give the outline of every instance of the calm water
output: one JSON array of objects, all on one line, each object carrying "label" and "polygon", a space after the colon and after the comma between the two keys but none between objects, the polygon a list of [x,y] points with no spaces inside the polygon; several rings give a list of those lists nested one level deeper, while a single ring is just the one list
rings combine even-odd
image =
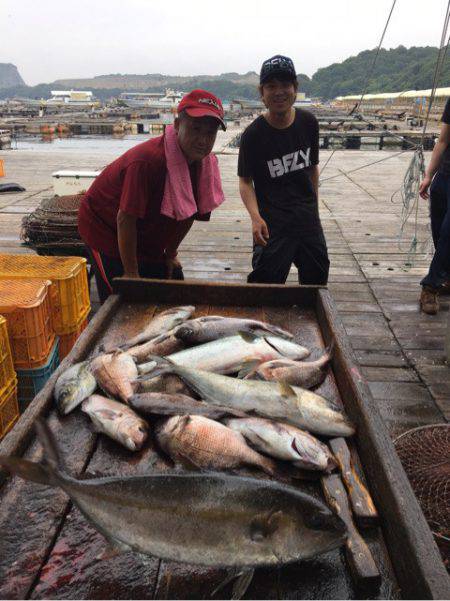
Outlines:
[{"label": "calm water", "polygon": [[12,151],[17,150],[57,153],[64,152],[90,154],[97,154],[113,153],[119,155],[134,146],[143,142],[155,136],[151,134],[131,135],[112,137],[102,135],[96,136],[81,136],[61,137],[55,136],[51,137],[29,136],[13,140],[11,145]]}]

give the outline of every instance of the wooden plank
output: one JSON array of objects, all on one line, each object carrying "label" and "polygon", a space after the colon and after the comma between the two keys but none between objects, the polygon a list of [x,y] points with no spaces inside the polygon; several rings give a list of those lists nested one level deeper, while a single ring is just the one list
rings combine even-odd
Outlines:
[{"label": "wooden plank", "polygon": [[346,410],[355,422],[357,430],[355,442],[366,473],[370,492],[382,519],[383,531],[391,556],[395,561],[394,568],[404,597],[413,599],[426,598],[446,598],[450,593],[450,581],[433,538],[398,457],[386,431],[381,417],[371,396],[369,389],[356,364],[342,324],[326,291],[319,291],[319,301],[317,306],[318,318],[327,343],[333,339],[336,343],[336,348],[332,363],[341,395],[346,399]]},{"label": "wooden plank", "polygon": [[372,527],[378,523],[378,514],[368,491],[357,472],[346,441],[342,438],[330,439],[329,444],[334,456],[338,463],[342,479],[344,483],[351,502],[352,510],[357,523],[361,527]]},{"label": "wooden plank", "polygon": [[368,546],[354,525],[346,491],[339,475],[331,475],[322,477],[321,481],[325,496],[328,503],[342,519],[346,525],[348,530],[348,537],[346,543],[346,554],[351,574],[359,590],[377,591],[381,583],[381,575]]},{"label": "wooden plank", "polygon": [[122,295],[124,300],[178,303],[182,297],[184,303],[208,303],[212,305],[236,305],[236,300],[243,306],[255,306],[268,305],[281,306],[286,305],[313,306],[319,286],[301,286],[254,284],[245,284],[225,283],[194,280],[179,281],[117,278],[113,282],[114,291]]}]

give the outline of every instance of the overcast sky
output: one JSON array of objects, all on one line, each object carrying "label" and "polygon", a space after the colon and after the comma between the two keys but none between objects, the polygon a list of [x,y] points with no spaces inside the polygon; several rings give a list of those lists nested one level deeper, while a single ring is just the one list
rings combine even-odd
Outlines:
[{"label": "overcast sky", "polygon": [[[58,78],[87,77],[110,73],[160,73],[174,75],[217,74],[230,71],[245,72],[252,70],[258,71],[262,60],[278,53],[292,56],[298,71],[310,76],[319,68],[377,46],[393,0],[292,0],[288,2],[279,0],[157,0],[0,0],[0,61],[16,64],[27,85],[53,81]],[[383,47],[438,45],[440,39],[447,0],[398,0],[384,42]]]}]

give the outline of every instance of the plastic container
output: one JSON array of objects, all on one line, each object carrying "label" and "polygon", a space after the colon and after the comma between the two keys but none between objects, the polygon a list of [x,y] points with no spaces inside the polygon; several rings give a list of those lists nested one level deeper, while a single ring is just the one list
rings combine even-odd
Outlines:
[{"label": "plastic container", "polygon": [[87,273],[87,262],[85,258],[77,257],[61,257],[30,255],[4,255],[0,256],[0,279],[51,279],[50,295],[53,329],[58,336],[75,332],[88,315],[90,310],[90,304]]},{"label": "plastic container", "polygon": [[39,368],[33,369],[17,370],[18,391],[17,391],[20,413],[24,411],[37,394],[44,386],[52,374],[59,364],[59,340],[57,337],[51,352],[45,365]]},{"label": "plastic container", "polygon": [[86,319],[74,333],[70,334],[66,334],[59,337],[59,356],[61,362],[71,350],[82,332],[88,325],[88,320]]},{"label": "plastic container", "polygon": [[6,320],[3,316],[0,315],[0,398],[4,395],[6,391],[16,379],[16,373],[13,366],[12,356],[10,346]]},{"label": "plastic container", "polygon": [[6,318],[13,363],[16,369],[25,369],[39,367],[46,363],[49,354],[55,342],[55,334],[52,326],[50,299],[48,293],[51,284],[51,280],[0,280],[0,311]]},{"label": "plastic container", "polygon": [[13,427],[19,416],[19,412],[17,396],[17,382],[15,378],[0,396],[0,440],[4,437],[9,430]]}]

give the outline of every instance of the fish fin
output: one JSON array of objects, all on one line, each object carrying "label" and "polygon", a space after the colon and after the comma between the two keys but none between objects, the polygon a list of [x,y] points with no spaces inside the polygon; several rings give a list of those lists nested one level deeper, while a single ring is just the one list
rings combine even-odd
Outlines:
[{"label": "fish fin", "polygon": [[262,338],[261,336],[253,332],[243,331],[245,330],[240,330],[239,332],[238,330],[238,334],[245,342],[249,343],[253,343]]},{"label": "fish fin", "polygon": [[180,421],[180,428],[184,429],[189,423],[191,420],[191,415],[189,414],[185,414]]},{"label": "fish fin", "polygon": [[120,415],[124,415],[122,413],[118,413],[109,409],[100,409],[95,413],[105,419],[109,420],[113,420],[120,416]]},{"label": "fish fin", "polygon": [[294,389],[285,381],[279,381],[279,385],[281,392],[281,396],[284,398],[297,398],[297,395]]},{"label": "fish fin", "polygon": [[333,339],[327,347],[326,346],[325,353],[330,356],[330,361],[334,355],[335,349],[335,340]]},{"label": "fish fin", "polygon": [[258,367],[261,362],[257,360],[250,360],[252,361],[247,361],[242,363],[238,372],[237,376],[239,379],[243,379],[254,371],[256,367]]},{"label": "fish fin", "polygon": [[233,585],[231,599],[234,600],[240,600],[244,596],[248,589],[254,577],[255,572],[254,568],[246,568],[241,571],[237,576],[235,583]]},{"label": "fish fin", "polygon": [[39,463],[12,456],[8,457],[4,456],[0,456],[0,466],[8,471],[21,477],[44,485],[55,486],[55,481],[54,476],[55,472],[62,472],[64,469],[64,465],[59,453],[54,436],[47,423],[41,419],[37,419],[35,427],[40,441],[44,451],[43,461]]},{"label": "fish fin", "polygon": [[0,456],[0,467],[11,473],[20,477],[26,480],[29,480],[41,484],[52,486],[55,486],[50,476],[48,468],[41,464],[12,456]]},{"label": "fish fin", "polygon": [[242,599],[246,592],[254,576],[255,568],[244,568],[240,570],[234,568],[229,571],[228,574],[211,593],[211,598],[215,597],[220,591],[233,581],[235,581],[232,588],[231,599],[236,600]]}]

